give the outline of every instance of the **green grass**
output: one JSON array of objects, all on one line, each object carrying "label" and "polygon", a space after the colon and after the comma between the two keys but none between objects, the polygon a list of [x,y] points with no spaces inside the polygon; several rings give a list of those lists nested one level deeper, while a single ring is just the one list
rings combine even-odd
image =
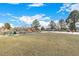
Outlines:
[{"label": "green grass", "polygon": [[61,34],[49,33],[44,34],[46,33],[38,33],[34,34],[29,34],[17,36],[8,36],[0,37],[0,55],[6,56],[4,55],[9,56],[25,56],[27,55],[32,56],[36,56],[34,55],[39,56],[60,56],[65,55],[66,56],[75,55],[79,55],[79,35],[71,35],[67,34],[69,35],[65,34]]}]

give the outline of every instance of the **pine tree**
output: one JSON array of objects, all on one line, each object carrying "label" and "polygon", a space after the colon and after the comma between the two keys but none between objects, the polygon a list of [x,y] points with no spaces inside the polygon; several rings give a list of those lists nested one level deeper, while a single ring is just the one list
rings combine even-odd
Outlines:
[{"label": "pine tree", "polygon": [[39,21],[36,19],[35,19],[32,24],[32,28],[33,26],[37,31],[38,29],[38,28],[40,25]]}]

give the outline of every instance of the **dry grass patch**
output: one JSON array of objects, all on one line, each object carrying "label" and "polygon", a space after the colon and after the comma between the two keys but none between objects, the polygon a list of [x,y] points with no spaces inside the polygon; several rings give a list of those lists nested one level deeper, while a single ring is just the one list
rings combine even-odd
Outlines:
[{"label": "dry grass patch", "polygon": [[28,55],[44,55],[42,56],[46,55],[50,55],[48,56],[55,55],[79,55],[79,36],[77,35],[72,35],[62,34],[48,33],[44,34],[46,33],[37,33],[33,34],[29,34],[18,36],[11,36],[1,37],[0,40],[0,55],[16,55],[14,56],[21,55],[25,56]]}]

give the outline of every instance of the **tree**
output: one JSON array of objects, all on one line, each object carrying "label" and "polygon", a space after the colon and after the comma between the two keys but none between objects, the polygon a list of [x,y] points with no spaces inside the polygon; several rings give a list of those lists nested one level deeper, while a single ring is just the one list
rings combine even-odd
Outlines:
[{"label": "tree", "polygon": [[73,10],[69,15],[67,19],[66,20],[67,23],[71,22],[69,21],[77,22],[79,18],[79,11],[75,10]]},{"label": "tree", "polygon": [[62,18],[60,21],[59,19],[60,30],[65,30],[66,28],[66,23]]},{"label": "tree", "polygon": [[33,26],[37,31],[39,26],[40,28],[40,24],[38,20],[36,19],[35,19],[32,24],[32,28]]},{"label": "tree", "polygon": [[42,31],[46,29],[42,26],[41,29]]},{"label": "tree", "polygon": [[49,25],[51,29],[55,29],[56,24],[55,23],[55,22],[51,20],[49,24]]},{"label": "tree", "polygon": [[[70,30],[71,28],[76,31],[76,28],[75,23],[78,21],[79,17],[79,11],[75,10],[73,10],[69,15],[67,19],[66,18],[66,22],[70,24],[69,28],[70,26]],[[73,23],[73,27],[72,25]]]},{"label": "tree", "polygon": [[75,26],[73,22],[71,23],[70,24],[69,28],[72,32],[75,28],[76,31]]},{"label": "tree", "polygon": [[6,23],[5,22],[4,27],[9,30],[11,27],[12,26],[8,23]]}]

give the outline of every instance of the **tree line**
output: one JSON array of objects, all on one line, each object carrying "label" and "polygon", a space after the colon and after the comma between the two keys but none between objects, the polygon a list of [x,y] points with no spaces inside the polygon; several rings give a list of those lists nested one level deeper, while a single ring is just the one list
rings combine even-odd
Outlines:
[{"label": "tree line", "polygon": [[[54,29],[62,31],[65,30],[67,31],[68,28],[68,31],[76,31],[76,22],[78,22],[79,20],[79,11],[77,10],[73,10],[73,12],[72,10],[66,20],[62,19],[60,19],[57,26],[56,25],[54,21],[52,19],[49,24],[50,28],[50,29]],[[38,28],[39,26],[40,25],[38,20],[37,19],[33,21],[33,25],[37,30],[37,26]],[[42,29],[43,31],[44,27],[42,27]],[[57,27],[58,26],[60,27]]]},{"label": "tree line", "polygon": [[[52,20],[51,19],[48,25],[49,26],[49,30],[55,30],[62,31],[67,30],[67,26],[69,30],[72,31],[76,31],[76,27],[75,23],[79,21],[79,11],[78,10],[74,10],[71,12],[70,13],[66,20],[62,19],[59,20],[58,24],[57,24]],[[37,29],[35,30],[39,30],[39,27],[41,27],[41,30],[45,30],[46,29],[42,26],[40,24],[38,19],[36,19],[32,22],[32,26],[30,27]],[[5,23],[4,26],[4,28],[10,30],[11,26],[9,23]]]}]

